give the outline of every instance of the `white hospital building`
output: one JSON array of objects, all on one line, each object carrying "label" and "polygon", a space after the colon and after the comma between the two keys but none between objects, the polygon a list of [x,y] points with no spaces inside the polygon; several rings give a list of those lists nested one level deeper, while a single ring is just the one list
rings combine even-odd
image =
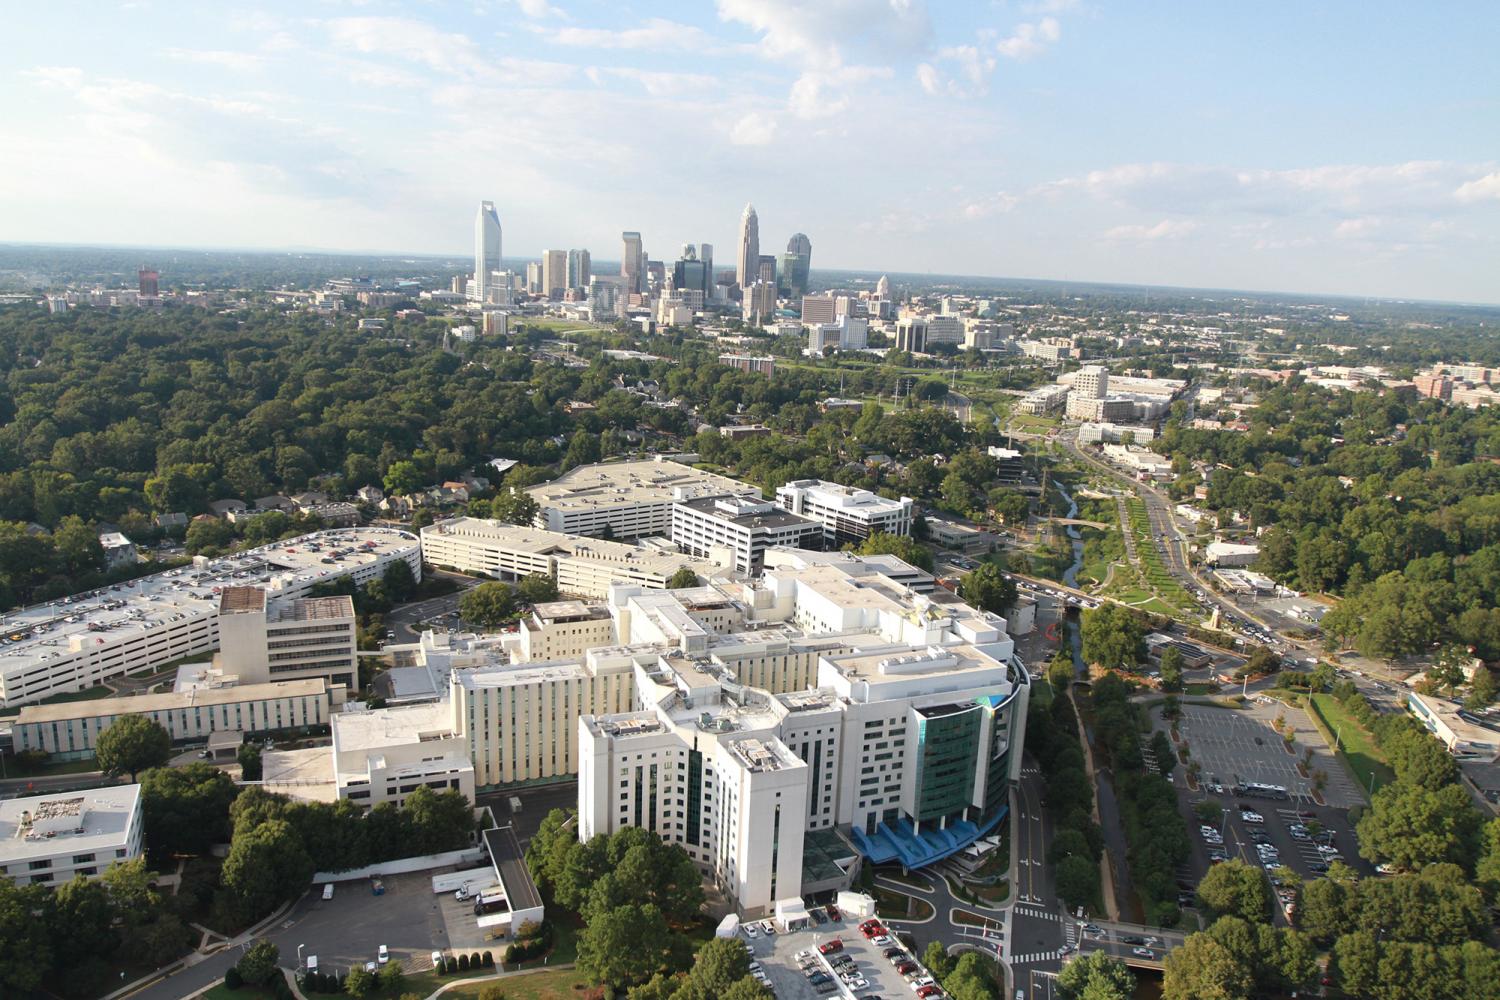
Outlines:
[{"label": "white hospital building", "polygon": [[421,555],[418,536],[398,529],[368,527],[322,531],[216,559],[198,557],[193,564],[11,612],[6,616],[0,648],[0,701],[8,707],[97,686],[105,680],[220,648],[220,594],[227,588],[252,585],[264,591],[267,611],[273,614],[308,594],[315,585],[348,575],[358,586],[379,577],[392,562],[404,562],[420,579]]},{"label": "white hospital building", "polygon": [[[862,858],[921,867],[961,851],[1002,823],[1019,763],[1029,678],[1000,617],[975,611],[945,590],[917,591],[932,579],[892,558],[772,548],[762,578],[672,590],[616,584],[602,603],[563,601],[538,606],[518,632],[485,637],[434,635],[388,650],[402,664],[391,671],[394,698],[407,701],[359,721],[362,751],[411,768],[393,787],[453,779],[457,755],[472,767],[472,786],[481,790],[579,778],[580,836],[640,824],[681,845],[740,912],[769,913],[777,900],[849,885]],[[299,795],[295,780],[321,774],[322,792],[304,784],[302,794],[348,797],[354,787],[380,788],[384,778],[349,754],[341,716],[334,717],[337,753],[321,748],[322,764],[267,754],[265,780],[286,779],[280,790]]]},{"label": "white hospital building", "polygon": [[831,543],[858,542],[878,532],[900,535],[910,535],[914,514],[913,498],[888,499],[872,492],[822,480],[792,480],[777,490],[777,502],[787,511],[822,523],[826,542]]},{"label": "white hospital building", "polygon": [[0,800],[0,873],[20,885],[39,883],[57,888],[79,875],[90,877],[101,875],[112,863],[129,861],[141,855],[143,830],[139,783]]},{"label": "white hospital building", "polygon": [[661,458],[650,460],[598,464],[576,467],[552,481],[525,490],[539,505],[534,526],[551,531],[592,536],[607,534],[619,540],[670,534],[672,516],[671,509],[675,502],[699,497],[730,495],[760,499],[760,489],[742,482]]},{"label": "white hospital building", "polygon": [[704,579],[733,568],[677,553],[669,547],[627,543],[514,525],[499,520],[461,517],[440,521],[421,529],[422,547],[426,560],[433,565],[512,581],[534,573],[554,578],[562,594],[602,600],[614,584],[628,583],[650,588],[663,588],[676,572],[685,567]]}]

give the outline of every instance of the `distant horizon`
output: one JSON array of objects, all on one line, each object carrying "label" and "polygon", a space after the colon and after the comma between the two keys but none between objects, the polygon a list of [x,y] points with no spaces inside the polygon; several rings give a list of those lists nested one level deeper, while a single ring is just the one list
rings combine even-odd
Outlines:
[{"label": "distant horizon", "polygon": [[230,9],[160,0],[151,4],[90,5],[84,33],[73,5],[13,4],[0,141],[0,239],[38,243],[244,247],[402,247],[437,256],[470,244],[477,205],[494,202],[507,247],[610,247],[629,229],[663,260],[687,242],[734,248],[745,203],[756,205],[761,249],[778,254],[795,232],[811,236],[814,260],[913,274],[1078,274],[1126,286],[1287,290],[1282,294],[1484,304],[1500,298],[1500,65],[1488,48],[1500,31],[1500,5],[1440,0],[1377,17],[1356,0],[1294,5],[1154,5],[1038,0],[978,4],[947,0],[730,0],[640,8],[591,0],[508,0],[330,3],[253,0]]},{"label": "distant horizon", "polygon": [[[940,279],[945,278],[976,282],[986,281],[1059,285],[1085,285],[1090,287],[1202,294],[1215,293],[1253,297],[1339,302],[1352,302],[1446,306],[1483,309],[1500,308],[1500,301],[1468,301],[1387,295],[1383,296],[1328,291],[1316,292],[1132,282],[1106,279],[964,274],[949,272],[814,266],[809,273],[840,274],[877,277]],[[458,266],[469,262],[471,251],[447,253],[403,250],[342,250],[329,248],[236,246],[128,243],[94,243],[0,240],[0,250],[9,247],[31,247],[62,250],[151,251],[263,255],[406,259],[452,261]],[[540,262],[540,251],[536,258],[506,254],[502,262]],[[596,263],[618,266],[618,260],[598,256]],[[160,269],[158,262],[142,261],[141,265]],[[163,272],[164,284],[170,281],[170,272]]]}]

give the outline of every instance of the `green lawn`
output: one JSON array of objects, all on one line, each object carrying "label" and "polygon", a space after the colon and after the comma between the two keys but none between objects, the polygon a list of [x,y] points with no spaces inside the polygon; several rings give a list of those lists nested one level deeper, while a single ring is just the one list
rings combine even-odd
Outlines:
[{"label": "green lawn", "polygon": [[272,996],[271,991],[258,987],[244,986],[236,990],[230,990],[221,982],[203,994],[205,1000],[264,1000],[269,1000]]},{"label": "green lawn", "polygon": [[[587,991],[591,985],[583,974],[573,969],[558,969],[505,978],[496,982],[503,988],[507,1000],[576,1000],[587,995]],[[443,997],[477,997],[488,982],[479,982],[459,986],[444,993]]]},{"label": "green lawn", "polygon": [[1340,755],[1348,762],[1357,782],[1366,794],[1394,781],[1394,773],[1368,733],[1347,713],[1341,704],[1328,694],[1311,695],[1314,719],[1319,722],[1331,747],[1338,738]]}]

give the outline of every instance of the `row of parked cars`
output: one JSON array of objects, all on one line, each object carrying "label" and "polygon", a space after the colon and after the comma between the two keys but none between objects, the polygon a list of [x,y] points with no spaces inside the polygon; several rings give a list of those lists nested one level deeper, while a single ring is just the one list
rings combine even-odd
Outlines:
[{"label": "row of parked cars", "polygon": [[[869,979],[862,973],[858,963],[848,952],[840,938],[834,938],[817,946],[816,952],[810,948],[795,955],[799,966],[815,990],[824,996],[838,991],[840,982],[850,993],[870,987]],[[919,1000],[943,1000],[948,996],[928,972],[888,931],[877,918],[869,918],[859,925],[859,932],[874,945],[883,948],[882,955],[906,981]],[[883,1000],[879,993],[858,994],[858,1000]]]}]

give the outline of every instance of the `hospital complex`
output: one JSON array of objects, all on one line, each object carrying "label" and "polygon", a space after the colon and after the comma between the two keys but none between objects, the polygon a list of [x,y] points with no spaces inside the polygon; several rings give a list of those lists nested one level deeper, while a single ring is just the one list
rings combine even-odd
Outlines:
[{"label": "hospital complex", "polygon": [[[264,754],[264,787],[299,798],[397,803],[423,786],[463,792],[577,778],[580,837],[639,825],[682,847],[737,912],[756,917],[808,892],[849,887],[862,860],[919,868],[955,854],[993,833],[1007,814],[1010,785],[1018,778],[1030,679],[1000,616],[974,609],[899,558],[837,552],[842,542],[878,531],[910,532],[913,504],[818,481],[791,482],[767,502],[756,488],[662,460],[586,467],[538,490],[540,510],[530,527],[460,516],[411,533],[387,527],[325,531],[11,615],[8,627],[24,637],[0,657],[0,694],[23,707],[13,726],[17,746],[80,755],[115,717],[132,712],[152,716],[178,738],[328,724],[331,745]],[[429,632],[382,650],[384,708],[352,701],[358,675],[352,603],[312,588],[346,574],[364,584],[398,560],[420,575],[422,563],[510,580],[538,572],[555,578],[564,599],[534,606],[513,632],[487,635]],[[39,697],[200,653],[204,662],[181,668],[173,692],[37,707]],[[683,568],[695,585],[667,589]]]}]

